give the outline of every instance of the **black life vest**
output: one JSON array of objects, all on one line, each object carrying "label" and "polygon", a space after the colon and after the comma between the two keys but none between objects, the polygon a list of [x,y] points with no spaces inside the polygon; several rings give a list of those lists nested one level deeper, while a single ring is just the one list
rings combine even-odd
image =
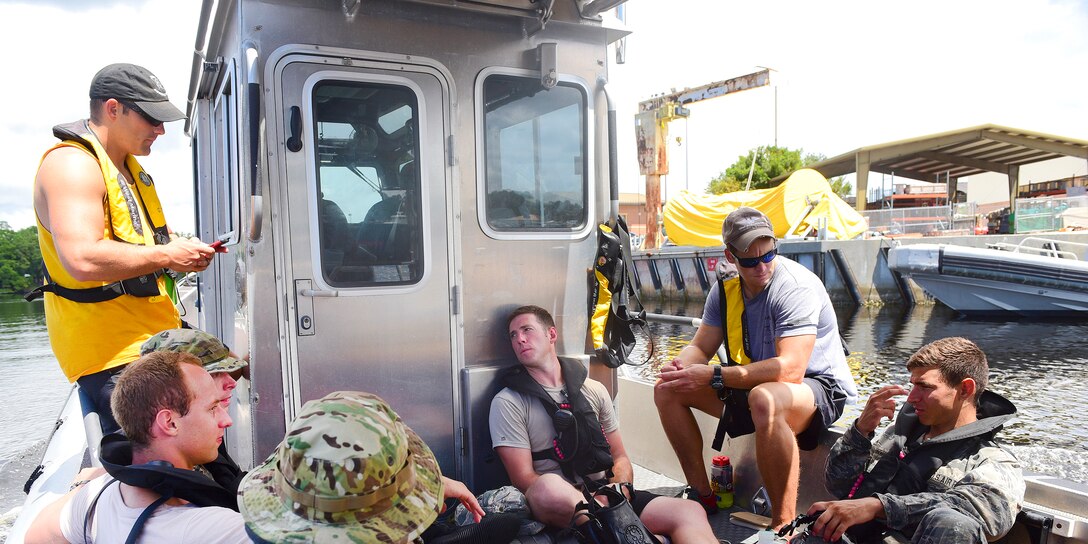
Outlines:
[{"label": "black life vest", "polygon": [[[875,465],[860,477],[860,481],[846,498],[861,498],[883,493],[901,496],[927,492],[929,481],[937,471],[949,461],[965,458],[975,454],[985,445],[992,442],[1003,426],[995,425],[985,430],[958,439],[919,441],[930,428],[919,422],[912,405],[905,402],[893,424],[895,438],[889,451],[877,461]],[[1011,418],[1016,408],[1006,399],[990,391],[984,391],[979,399],[978,418],[995,417]],[[848,533],[859,542],[871,541],[886,529],[882,522],[876,520],[850,528]]]},{"label": "black life vest", "polygon": [[[132,486],[148,489],[160,494],[180,498],[197,506],[219,506],[238,511],[237,496],[237,484],[241,474],[232,460],[220,453],[220,458],[213,462],[216,470],[208,470],[216,480],[198,471],[177,468],[164,461],[155,461],[132,465],[132,445],[123,435],[111,434],[102,438],[100,457],[103,467],[113,478]],[[237,472],[229,470],[232,465]]]},{"label": "black life vest", "polygon": [[552,448],[531,452],[534,460],[552,459],[559,464],[563,473],[570,482],[577,482],[576,476],[591,486],[596,483],[590,476],[604,471],[611,478],[613,462],[610,447],[596,414],[588,400],[582,393],[581,389],[588,375],[586,368],[580,362],[560,357],[560,364],[569,402],[559,404],[528,373],[521,365],[513,366],[503,377],[504,385],[518,392],[536,397],[541,401],[546,412],[556,421],[556,414],[563,411],[573,416],[567,428],[561,432],[557,427],[557,435],[552,439]]},{"label": "black life vest", "polygon": [[98,500],[110,485],[119,481],[132,486],[152,490],[161,496],[145,508],[135,521],[126,540],[126,544],[134,544],[138,541],[144,525],[156,509],[170,499],[176,497],[200,507],[218,506],[238,511],[237,488],[240,478],[228,467],[238,467],[221,449],[219,458],[211,464],[217,465],[217,470],[208,472],[220,474],[224,479],[225,485],[197,471],[177,468],[165,461],[155,461],[133,465],[131,443],[121,434],[110,434],[102,438],[100,458],[103,467],[113,479],[104,486],[92,500],[86,514],[83,532],[85,542]]}]

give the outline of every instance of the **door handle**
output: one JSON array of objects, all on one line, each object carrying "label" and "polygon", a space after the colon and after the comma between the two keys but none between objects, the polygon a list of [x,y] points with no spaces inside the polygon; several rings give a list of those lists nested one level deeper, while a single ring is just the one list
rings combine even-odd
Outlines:
[{"label": "door handle", "polygon": [[299,106],[292,106],[290,109],[289,124],[290,135],[286,143],[287,149],[292,152],[297,152],[301,150],[303,146],[301,136],[301,110]]},{"label": "door handle", "polygon": [[308,288],[304,288],[299,291],[299,295],[305,297],[324,298],[335,297],[339,297],[340,292],[336,290],[317,290]]}]

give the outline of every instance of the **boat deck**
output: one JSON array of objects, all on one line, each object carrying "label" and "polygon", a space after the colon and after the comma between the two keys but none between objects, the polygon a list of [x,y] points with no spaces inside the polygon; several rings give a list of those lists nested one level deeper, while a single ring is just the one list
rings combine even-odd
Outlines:
[{"label": "boat deck", "polygon": [[[756,542],[757,530],[749,527],[735,524],[730,521],[730,513],[743,511],[745,510],[735,505],[727,511],[721,511],[708,517],[711,526],[720,542],[724,544],[735,544]],[[637,489],[643,489],[660,495],[673,497],[680,496],[685,486],[684,484],[638,465],[633,465],[634,471],[634,484]]]}]

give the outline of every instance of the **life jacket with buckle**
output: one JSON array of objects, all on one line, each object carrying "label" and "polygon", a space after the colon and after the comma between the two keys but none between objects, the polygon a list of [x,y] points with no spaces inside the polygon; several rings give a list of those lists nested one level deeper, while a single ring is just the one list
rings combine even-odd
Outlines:
[{"label": "life jacket with buckle", "polygon": [[556,428],[557,434],[553,439],[551,448],[532,452],[533,461],[549,459],[557,462],[566,478],[575,483],[579,476],[586,484],[593,482],[591,476],[604,471],[611,478],[613,462],[611,449],[595,411],[581,390],[588,375],[586,368],[575,360],[560,358],[560,364],[569,403],[557,403],[540,384],[533,379],[521,365],[513,366],[503,377],[503,384],[515,391],[538,398],[555,423],[557,416],[569,418],[567,428],[563,430]]},{"label": "life jacket with buckle", "polygon": [[[44,297],[51,344],[65,374],[71,380],[130,362],[139,356],[139,345],[157,331],[179,327],[180,320],[171,298],[163,270],[115,282],[93,281],[78,281],[69,274],[62,264],[51,233],[38,221],[38,238],[46,274],[46,283],[26,295],[27,300]],[[53,134],[62,141],[42,155],[64,147],[73,147],[88,153],[99,163],[105,187],[103,238],[129,244],[150,246],[169,243],[169,232],[152,179],[131,154],[126,159],[126,166],[136,180],[131,184],[126,181],[88,125],[84,120],[54,127]]]},{"label": "life jacket with buckle", "polygon": [[[589,327],[596,358],[610,368],[616,368],[624,364],[645,364],[652,358],[654,347],[652,337],[649,333],[645,311],[637,295],[629,268],[632,262],[628,227],[622,218],[618,217],[613,220],[598,225],[597,252],[593,268],[594,286],[590,294],[589,309]],[[641,328],[650,343],[647,358],[639,363],[631,362],[629,358],[636,344],[635,327]]]},{"label": "life jacket with buckle", "polygon": [[719,278],[719,297],[723,334],[723,345],[728,358],[727,365],[746,365],[752,362],[749,347],[750,343],[747,324],[744,318],[745,307],[744,303],[740,277],[736,276],[730,278]]},{"label": "life jacket with buckle", "polygon": [[134,487],[148,489],[161,496],[145,508],[138,517],[129,533],[126,544],[137,542],[144,525],[156,509],[171,498],[179,498],[199,507],[217,506],[238,511],[236,477],[220,482],[199,471],[177,468],[164,460],[132,465],[132,445],[125,437],[118,434],[111,434],[102,438],[100,459],[103,467],[113,479],[105,485],[91,501],[84,520],[84,540],[86,540],[98,500],[109,486],[118,481]]},{"label": "life jacket with buckle", "polygon": [[[984,391],[978,401],[978,421],[930,440],[920,441],[930,427],[921,424],[911,403],[904,403],[893,424],[893,438],[889,451],[859,477],[846,499],[869,497],[879,493],[901,496],[918,494],[929,490],[929,482],[941,467],[953,460],[970,457],[986,445],[993,444],[996,435],[1003,427],[1002,423],[1012,418],[1017,411],[1010,401],[991,391]],[[873,541],[887,528],[879,519],[850,528],[848,532],[855,540],[861,542]]]}]

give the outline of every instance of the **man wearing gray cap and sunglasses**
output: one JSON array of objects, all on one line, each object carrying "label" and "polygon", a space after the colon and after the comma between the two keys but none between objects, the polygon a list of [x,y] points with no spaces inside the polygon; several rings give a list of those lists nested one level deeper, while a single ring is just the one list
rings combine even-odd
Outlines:
[{"label": "man wearing gray cap and sunglasses", "polygon": [[[845,359],[834,310],[821,280],[800,264],[779,255],[774,227],[768,217],[754,208],[741,207],[726,216],[723,226],[726,260],[737,266],[738,276],[718,281],[707,298],[701,324],[690,344],[662,369],[654,394],[662,424],[685,473],[690,498],[700,501],[710,513],[717,511],[702,455],[702,438],[692,412],[697,409],[720,419],[713,446],[718,450],[726,432],[732,437],[755,433],[758,466],[772,505],[772,527],[782,527],[795,516],[799,471],[798,449],[815,449],[821,432],[841,416],[846,403],[856,400],[856,388]],[[722,345],[729,357],[722,365],[708,363]]]},{"label": "man wearing gray cap and sunglasses", "polygon": [[182,325],[173,301],[174,289],[167,271],[184,272],[202,271],[208,266],[216,250],[198,240],[175,237],[167,225],[152,179],[135,158],[150,154],[154,141],[165,132],[164,123],[184,119],[185,115],[171,104],[160,81],[146,69],[132,64],[112,64],[98,71],[90,85],[90,119],[55,126],[52,133],[61,141],[44,153],[34,183],[34,202],[39,242],[47,275],[45,284],[27,295],[28,300],[43,296],[51,347],[67,378],[78,383],[99,415],[105,434],[119,430],[110,410],[110,390],[121,368],[139,357],[140,345],[156,332]]}]

